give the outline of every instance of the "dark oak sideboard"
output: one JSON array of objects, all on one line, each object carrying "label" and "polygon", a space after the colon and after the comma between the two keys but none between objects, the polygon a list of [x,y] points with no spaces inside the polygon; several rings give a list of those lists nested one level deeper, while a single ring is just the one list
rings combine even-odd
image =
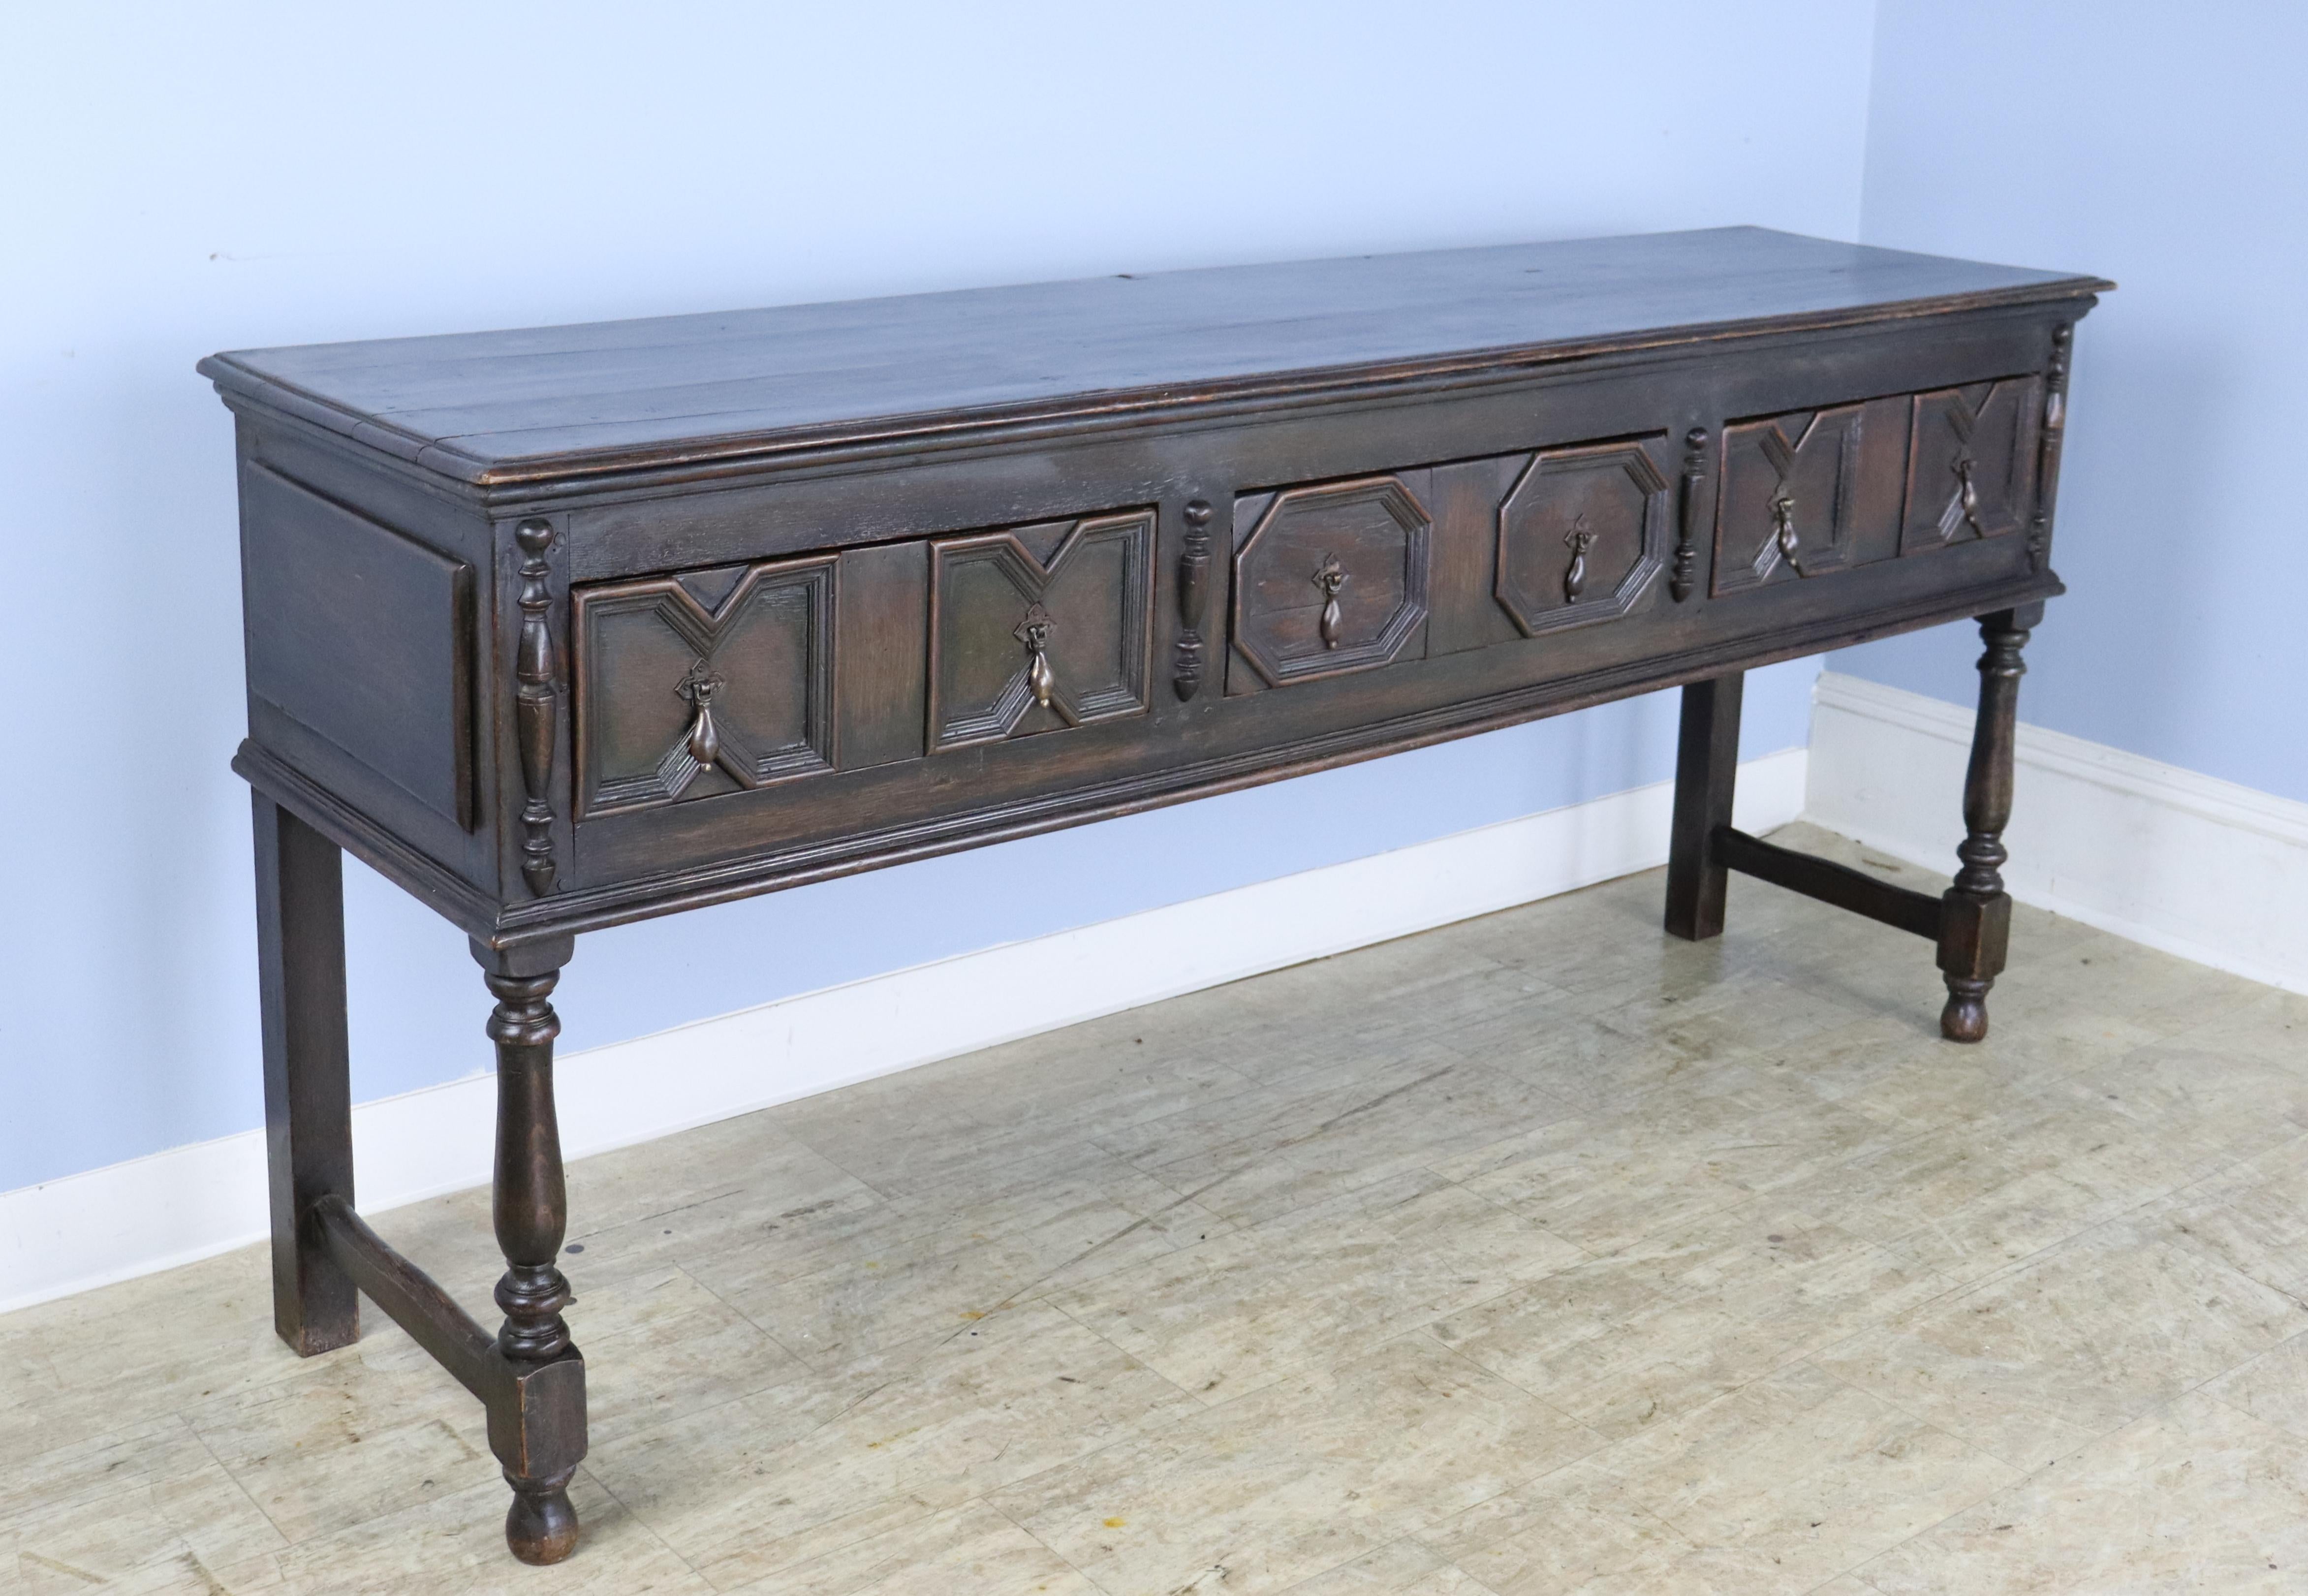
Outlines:
[{"label": "dark oak sideboard", "polygon": [[[578,1534],[565,1488],[586,1447],[583,1365],[563,1317],[564,1193],[551,1083],[555,985],[581,931],[1260,782],[1674,685],[1685,694],[1665,920],[1686,938],[1722,929],[1726,871],[1744,870],[1911,931],[1936,945],[1950,1039],[1977,1040],[2010,919],[2000,876],[2021,644],[2053,594],[2052,524],[2072,328],[2110,283],[1739,229],[1118,278],[720,315],[220,354],[201,364],[237,415],[250,732],[234,764],[254,787],[277,1329],[303,1354],[349,1342],[366,1292],[481,1399],[512,1497],[507,1540],[530,1562],[566,1557]],[[347,849],[465,929],[495,1001],[500,1330],[489,1333],[366,1226],[353,1205],[340,850]],[[1956,884],[1933,898],[1750,837],[1730,826],[1743,670],[1873,636],[1977,617],[1986,641]]]}]

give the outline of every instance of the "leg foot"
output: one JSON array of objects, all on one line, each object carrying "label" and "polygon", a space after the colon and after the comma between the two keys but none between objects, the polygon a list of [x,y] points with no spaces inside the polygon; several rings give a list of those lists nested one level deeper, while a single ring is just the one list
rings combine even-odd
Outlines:
[{"label": "leg foot", "polygon": [[552,1087],[553,1041],[560,1027],[549,1000],[572,945],[565,940],[504,953],[474,945],[496,1001],[487,1028],[498,1055],[498,1132],[493,1208],[495,1231],[507,1267],[494,1294],[505,1316],[495,1343],[505,1383],[488,1398],[491,1446],[514,1494],[506,1522],[507,1544],[516,1557],[530,1565],[557,1563],[574,1550],[580,1526],[565,1488],[587,1450],[584,1366],[561,1315],[573,1298],[556,1263],[565,1226],[565,1186]]},{"label": "leg foot", "polygon": [[2020,654],[2042,607],[1984,616],[1980,623],[1985,649],[1978,664],[1981,689],[1964,798],[1967,836],[1958,850],[1961,867],[1942,901],[1938,960],[1950,996],[1942,1016],[1942,1034],[1950,1040],[1975,1044],[1987,1036],[1986,996],[2006,963],[2011,905],[1999,869],[2009,857],[2001,839],[2012,807],[2018,686],[2025,669]]},{"label": "leg foot", "polygon": [[515,1558],[533,1566],[551,1565],[565,1559],[576,1547],[580,1526],[566,1488],[574,1472],[573,1468],[542,1479],[522,1479],[507,1472],[505,1478],[514,1494],[505,1522],[506,1541]]},{"label": "leg foot", "polygon": [[1957,1042],[1974,1043],[1985,1040],[1989,1028],[1985,999],[1993,981],[1988,979],[1950,977],[1946,979],[1950,993],[1941,1018],[1942,1037]]}]

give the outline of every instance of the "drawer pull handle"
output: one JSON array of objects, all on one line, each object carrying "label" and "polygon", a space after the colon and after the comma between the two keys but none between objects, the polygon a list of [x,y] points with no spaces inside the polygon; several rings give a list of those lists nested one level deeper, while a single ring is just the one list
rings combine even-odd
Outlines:
[{"label": "drawer pull handle", "polygon": [[1597,535],[1587,527],[1585,518],[1581,513],[1564,539],[1565,546],[1572,550],[1572,557],[1563,581],[1563,598],[1566,604],[1577,602],[1583,590],[1588,574],[1587,555]]},{"label": "drawer pull handle", "polygon": [[676,692],[693,706],[693,717],[685,745],[689,756],[702,770],[713,766],[721,748],[711,707],[712,697],[724,684],[719,677],[710,673],[703,661],[694,661]]},{"label": "drawer pull handle", "polygon": [[1770,502],[1775,529],[1775,540],[1782,556],[1792,564],[1800,548],[1795,523],[1796,503],[1792,496],[1782,487]]},{"label": "drawer pull handle", "polygon": [[1338,596],[1349,577],[1333,556],[1327,553],[1311,581],[1324,595],[1325,600],[1319,620],[1320,634],[1326,649],[1334,650],[1339,646],[1342,613]]},{"label": "drawer pull handle", "polygon": [[1978,496],[1974,478],[1975,462],[1968,453],[1957,456],[1952,468],[1959,479],[1959,498],[1965,521],[1970,524],[1976,535],[1983,537],[1987,535],[1978,515]]},{"label": "drawer pull handle", "polygon": [[1036,703],[1045,709],[1054,708],[1055,677],[1046,654],[1046,643],[1053,624],[1048,613],[1038,603],[1031,606],[1013,634],[1031,655],[1028,674],[1028,686]]}]

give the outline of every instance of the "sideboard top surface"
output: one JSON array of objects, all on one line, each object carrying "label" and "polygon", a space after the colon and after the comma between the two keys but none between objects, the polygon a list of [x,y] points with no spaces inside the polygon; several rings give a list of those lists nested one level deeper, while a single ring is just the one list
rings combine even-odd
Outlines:
[{"label": "sideboard top surface", "polygon": [[2088,276],[1971,263],[1747,227],[1145,274],[702,315],[228,352],[200,364],[224,392],[269,405],[453,479],[486,488],[866,443],[903,444],[995,427],[1159,412],[1184,404],[1532,364],[1664,343],[2088,296],[2113,285]]}]

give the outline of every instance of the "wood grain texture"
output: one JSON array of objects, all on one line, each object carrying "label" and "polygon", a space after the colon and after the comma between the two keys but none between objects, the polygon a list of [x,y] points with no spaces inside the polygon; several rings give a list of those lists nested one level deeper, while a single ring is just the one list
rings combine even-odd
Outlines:
[{"label": "wood grain texture", "polygon": [[1724,930],[1727,871],[1716,851],[1715,838],[1729,830],[1735,790],[1739,733],[1744,697],[1744,671],[1688,684],[1682,693],[1674,808],[1671,822],[1665,925],[1670,934],[1693,942],[1712,938]]},{"label": "wood grain texture", "polygon": [[2043,612],[2039,604],[1982,617],[1983,652],[1977,663],[1981,681],[1974,738],[1962,800],[1967,835],[1956,850],[1961,864],[1943,898],[1937,958],[1950,995],[1942,1019],[1942,1034],[1951,1040],[1977,1043],[1987,1036],[1986,996],[2006,962],[2011,903],[2000,871],[2010,856],[2001,839],[2012,808],[2018,691],[2026,669],[2021,653]]},{"label": "wood grain texture", "polygon": [[350,1343],[359,1333],[354,1281],[333,1258],[311,1218],[316,1203],[331,1196],[350,1203],[353,1189],[341,866],[337,846],[260,791],[253,796],[261,1028],[269,1172],[274,1324],[280,1339],[304,1357]]},{"label": "wood grain texture", "polygon": [[1158,410],[1258,390],[1286,373],[1299,391],[1318,373],[1359,381],[1685,341],[1711,332],[1834,325],[1857,316],[2080,298],[2110,286],[2095,278],[1964,262],[1741,228],[1096,279],[862,301],[570,326],[231,352],[202,363],[222,385],[461,481],[500,484],[756,453],[796,442],[947,432],[969,423],[1080,417],[1118,409]]},{"label": "wood grain texture", "polygon": [[[262,465],[250,464],[242,470],[244,608],[263,621],[247,630],[247,692],[386,778],[430,808],[469,831],[477,824],[473,701],[475,574],[471,566]],[[393,618],[387,627],[370,624],[381,615]]]},{"label": "wood grain texture", "polygon": [[[1976,1039],[2009,927],[2000,879],[2020,642],[2051,595],[2047,521],[2071,331],[2102,282],[1732,229],[1136,278],[586,327],[245,353],[203,363],[241,418],[251,731],[234,765],[256,786],[261,955],[280,1331],[302,1351],[349,1340],[356,1281],[480,1397],[512,1497],[505,1534],[515,1557],[553,1563],[577,1545],[569,1487],[588,1445],[584,1364],[564,1320],[566,1197],[553,1091],[554,988],[579,932],[1228,790],[1675,685],[1685,689],[1668,880],[1668,930],[1695,939],[1721,931],[1728,867],[1936,937],[1955,1038]],[[493,1215],[504,1264],[493,1339],[352,1210],[338,849],[370,862],[467,929],[493,996],[500,1108]],[[1933,901],[1729,829],[1744,670],[1877,635],[1985,614],[1989,646],[1957,885]]]}]

